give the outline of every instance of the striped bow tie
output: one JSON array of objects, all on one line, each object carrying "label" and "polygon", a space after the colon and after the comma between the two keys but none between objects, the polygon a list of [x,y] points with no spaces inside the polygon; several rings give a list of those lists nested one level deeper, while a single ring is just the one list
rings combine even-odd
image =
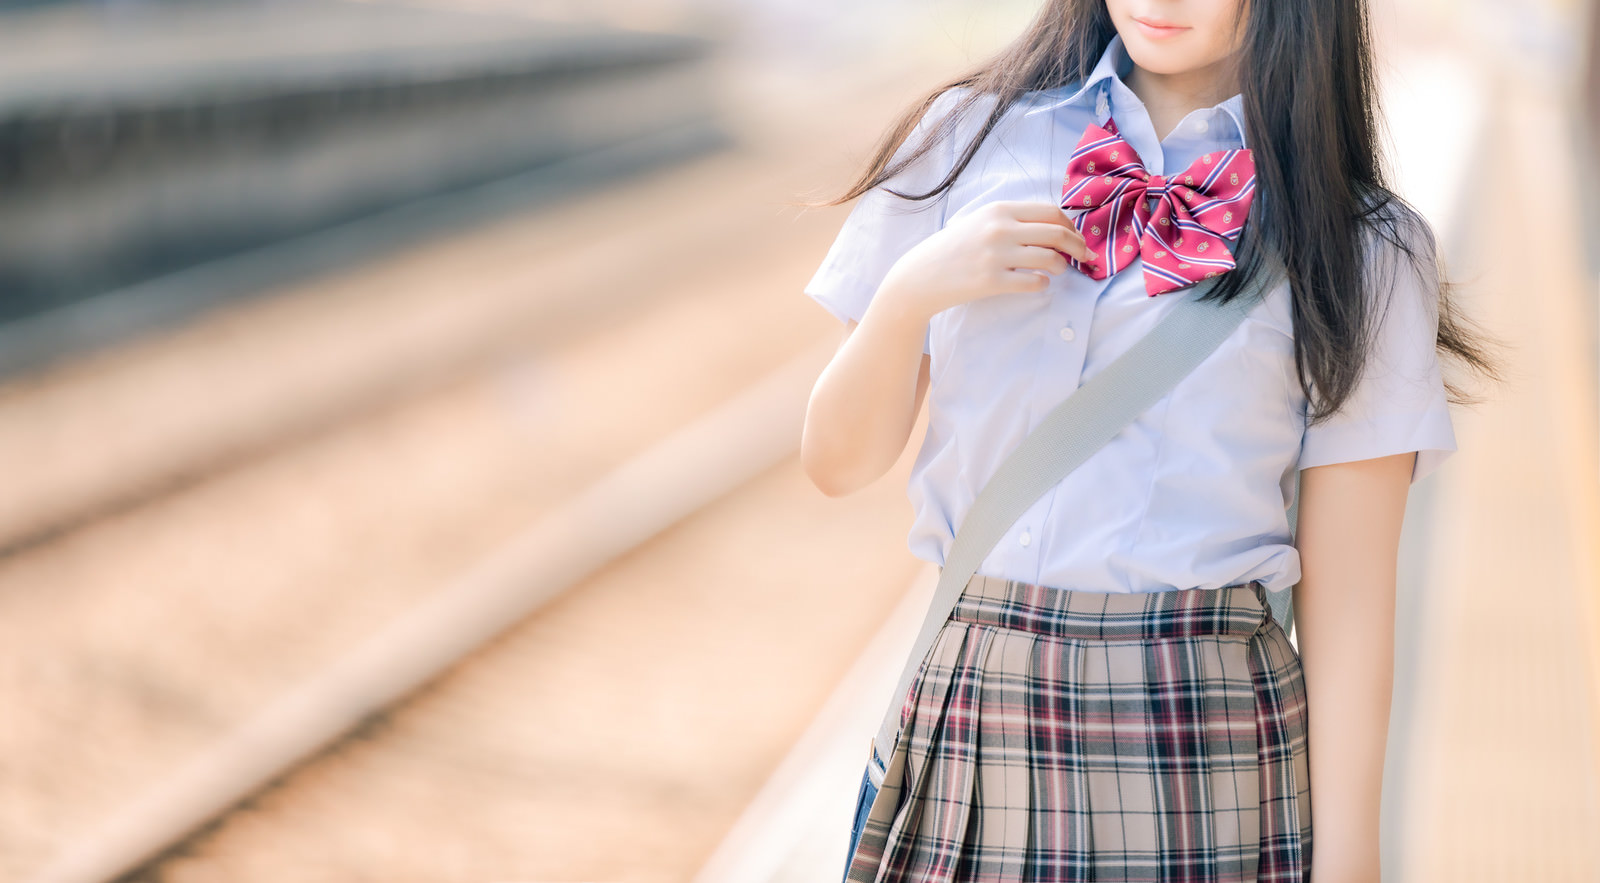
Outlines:
[{"label": "striped bow tie", "polygon": [[1095,280],[1108,278],[1142,257],[1147,295],[1153,296],[1176,290],[1235,268],[1228,242],[1241,232],[1255,191],[1255,171],[1250,149],[1231,149],[1203,154],[1178,176],[1149,175],[1134,150],[1119,136],[1114,122],[1108,119],[1106,128],[1090,123],[1072,154],[1063,185],[1061,209],[1079,211],[1071,220],[1099,258],[1084,263],[1068,255],[1069,263]]}]

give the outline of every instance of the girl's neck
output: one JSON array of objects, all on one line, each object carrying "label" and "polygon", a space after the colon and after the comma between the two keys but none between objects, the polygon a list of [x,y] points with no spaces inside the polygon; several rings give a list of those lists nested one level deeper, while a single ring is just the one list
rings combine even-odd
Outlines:
[{"label": "girl's neck", "polygon": [[1146,108],[1159,139],[1163,140],[1187,114],[1196,109],[1214,106],[1237,93],[1236,78],[1230,64],[1226,60],[1207,67],[1171,74],[1152,73],[1135,64],[1125,80],[1126,84],[1140,99]]}]

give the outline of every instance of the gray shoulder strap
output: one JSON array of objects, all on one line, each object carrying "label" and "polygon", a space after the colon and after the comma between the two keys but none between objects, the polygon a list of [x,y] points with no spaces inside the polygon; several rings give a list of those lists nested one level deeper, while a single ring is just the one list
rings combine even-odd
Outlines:
[{"label": "gray shoulder strap", "polygon": [[[1268,593],[1268,599],[1273,618],[1277,620],[1286,636],[1292,635],[1293,622],[1292,592],[1294,587],[1281,591]],[[1293,501],[1287,511],[1291,538],[1297,537],[1297,513],[1300,500],[1300,478],[1297,470],[1295,481],[1296,488]]]},{"label": "gray shoulder strap", "polygon": [[[898,732],[903,700],[939,632],[973,574],[1006,531],[1042,495],[1162,397],[1221,344],[1281,277],[1281,269],[1270,262],[1268,272],[1259,273],[1253,283],[1227,304],[1203,303],[1197,299],[1216,285],[1214,279],[1191,286],[1187,293],[1167,295],[1182,298],[1149,333],[1055,407],[1006,459],[975,499],[948,550],[928,613],[891,698],[890,707],[875,738],[878,760],[886,763]],[[882,770],[873,766],[870,775],[881,786]]]}]

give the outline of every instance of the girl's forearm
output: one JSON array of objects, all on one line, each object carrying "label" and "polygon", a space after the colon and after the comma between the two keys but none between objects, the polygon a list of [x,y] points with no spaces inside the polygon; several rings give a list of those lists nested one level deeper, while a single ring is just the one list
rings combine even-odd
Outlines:
[{"label": "girl's forearm", "polygon": [[1393,679],[1393,584],[1329,582],[1325,576],[1320,580],[1303,580],[1295,596],[1297,640],[1306,680],[1312,792],[1313,859],[1312,883],[1379,883],[1379,815]]},{"label": "girl's forearm", "polygon": [[1399,540],[1415,455],[1409,453],[1309,468],[1301,472],[1301,506],[1296,539],[1303,571],[1294,598],[1297,643],[1307,690],[1312,817],[1312,883],[1379,883],[1379,815],[1394,669],[1394,618]]},{"label": "girl's forearm", "polygon": [[929,319],[897,292],[891,279],[885,282],[814,386],[807,409],[801,444],[802,465],[812,482],[827,495],[838,496],[853,492],[882,476],[901,455],[909,438],[926,384],[928,367],[922,347]]}]

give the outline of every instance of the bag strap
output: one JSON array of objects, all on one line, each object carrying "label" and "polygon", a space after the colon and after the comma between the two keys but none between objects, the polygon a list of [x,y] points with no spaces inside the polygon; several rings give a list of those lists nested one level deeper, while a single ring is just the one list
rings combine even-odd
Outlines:
[{"label": "bag strap", "polygon": [[[927,653],[973,574],[1006,531],[1042,495],[1172,389],[1227,338],[1262,297],[1281,279],[1281,266],[1269,260],[1268,266],[1241,294],[1224,305],[1197,299],[1218,284],[1215,278],[1193,285],[1151,331],[1055,407],[1006,459],[976,497],[947,552],[930,607],[874,741],[876,761],[886,764],[899,729],[902,705]],[[871,778],[881,787],[883,770],[869,763]]]},{"label": "bag strap", "polygon": [[[1292,636],[1293,620],[1292,591],[1298,584],[1278,592],[1269,592],[1267,595],[1273,618],[1277,620],[1286,636]],[[1294,499],[1288,510],[1288,521],[1292,543],[1297,535],[1297,515],[1301,484],[1298,470],[1296,471]]]},{"label": "bag strap", "polygon": [[[1267,603],[1272,609],[1272,619],[1277,619],[1278,625],[1282,625],[1284,635],[1294,635],[1294,588],[1299,582],[1280,592],[1267,592]],[[1299,470],[1294,470],[1294,501],[1290,505],[1290,542],[1294,542],[1294,537],[1299,536],[1299,527],[1298,523],[1299,511]]]}]

